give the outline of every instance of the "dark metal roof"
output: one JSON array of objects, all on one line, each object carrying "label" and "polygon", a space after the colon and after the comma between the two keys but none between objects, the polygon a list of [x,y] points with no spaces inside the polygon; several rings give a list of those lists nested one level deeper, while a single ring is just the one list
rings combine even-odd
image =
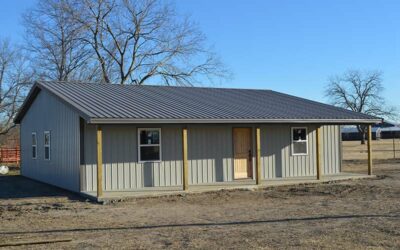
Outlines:
[{"label": "dark metal roof", "polygon": [[40,90],[45,90],[60,98],[79,112],[84,119],[91,123],[226,123],[246,122],[279,123],[334,123],[338,124],[361,123],[374,123],[381,122],[380,118],[350,111],[329,105],[269,90],[237,89],[189,87],[123,85],[111,84],[51,82],[40,81],[34,85],[15,121],[19,123],[35,97]]}]

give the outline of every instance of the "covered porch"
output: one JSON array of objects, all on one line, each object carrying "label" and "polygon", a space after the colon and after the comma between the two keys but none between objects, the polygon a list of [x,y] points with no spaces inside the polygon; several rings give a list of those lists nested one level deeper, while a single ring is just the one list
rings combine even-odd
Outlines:
[{"label": "covered porch", "polygon": [[272,187],[283,186],[292,186],[308,184],[318,184],[339,181],[353,180],[369,178],[374,178],[375,176],[371,174],[361,174],[345,172],[341,172],[340,174],[330,175],[325,175],[320,179],[309,177],[288,178],[282,179],[276,179],[262,180],[258,186],[255,180],[239,180],[231,182],[225,182],[213,184],[203,184],[191,185],[189,189],[185,190],[178,186],[166,189],[164,188],[148,188],[140,190],[130,191],[112,191],[104,192],[102,196],[98,197],[96,192],[82,192],[83,196],[95,201],[102,202],[121,201],[125,199],[149,197],[155,197],[175,195],[180,195],[197,193],[208,192],[213,192],[225,190],[250,190],[250,191]]},{"label": "covered porch", "polygon": [[296,185],[308,183],[319,183],[354,179],[367,178],[372,177],[372,164],[371,125],[368,125],[368,138],[367,142],[368,154],[367,174],[359,174],[343,172],[335,174],[324,174],[323,167],[323,158],[321,138],[321,124],[315,130],[316,135],[315,146],[315,176],[266,179],[262,177],[261,146],[266,144],[261,142],[262,133],[260,127],[256,126],[254,130],[254,138],[255,152],[254,156],[255,160],[253,178],[240,180],[226,181],[216,183],[196,184],[191,184],[189,180],[188,145],[188,129],[183,126],[181,130],[182,150],[182,185],[166,187],[147,187],[142,189],[106,191],[104,190],[103,167],[103,132],[101,126],[97,126],[96,138],[97,152],[96,177],[97,189],[93,191],[81,191],[82,195],[98,201],[120,200],[126,197],[137,197],[167,195],[174,195],[187,193],[208,192],[231,189],[244,189],[251,190],[273,186],[292,185]]}]

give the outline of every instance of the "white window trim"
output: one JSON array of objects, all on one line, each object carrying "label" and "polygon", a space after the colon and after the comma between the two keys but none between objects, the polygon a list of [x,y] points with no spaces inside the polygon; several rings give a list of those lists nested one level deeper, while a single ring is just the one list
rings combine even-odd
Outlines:
[{"label": "white window trim", "polygon": [[[51,132],[49,131],[44,131],[44,135],[43,140],[44,150],[43,154],[44,160],[49,161],[50,161],[51,157]],[[49,134],[49,144],[47,145],[45,144],[45,140],[46,134]],[[49,147],[49,157],[47,160],[46,157],[45,158],[46,154],[45,156],[46,152],[45,148],[48,147]]]},{"label": "white window trim", "polygon": [[[31,141],[34,134],[35,138],[35,144],[32,144],[32,148],[35,147],[35,157],[33,157],[33,155],[31,155],[32,157],[32,159],[37,159],[37,153],[38,155],[37,148],[37,134],[36,132],[32,132],[31,135]],[[32,154],[32,150],[31,153]]]},{"label": "white window trim", "polygon": [[[303,156],[308,155],[308,137],[308,128],[306,127],[292,127],[291,130],[291,155],[294,156]],[[293,140],[293,131],[296,129],[305,129],[306,133],[306,140],[302,140],[296,141]],[[294,147],[294,142],[306,142],[306,153],[294,153],[293,145]]]},{"label": "white window trim", "polygon": [[[146,163],[150,162],[154,163],[158,163],[162,161],[162,141],[161,136],[162,138],[161,128],[138,128],[137,135],[137,142],[138,144],[137,149],[138,163]],[[160,149],[159,150],[160,159],[158,160],[152,160],[142,161],[141,158],[140,151],[141,147],[148,147],[150,146],[159,146]],[[149,130],[155,130],[159,132],[159,144],[145,144],[141,145],[140,142],[140,132],[143,131],[147,131]]]}]

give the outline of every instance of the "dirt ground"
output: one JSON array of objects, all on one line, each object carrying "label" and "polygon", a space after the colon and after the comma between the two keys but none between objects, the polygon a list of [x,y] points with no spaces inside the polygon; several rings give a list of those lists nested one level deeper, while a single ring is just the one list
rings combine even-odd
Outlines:
[{"label": "dirt ground", "polygon": [[[255,191],[243,191],[239,190],[154,198],[142,198],[106,205],[95,204],[68,192],[26,179],[18,175],[0,176],[0,245],[9,242],[32,241],[53,239],[72,240],[68,242],[34,245],[28,247],[35,249],[47,248],[58,249],[106,248],[125,249],[190,248],[213,249],[283,249],[292,248],[309,249],[324,248],[357,249],[373,248],[380,249],[400,249],[400,160],[377,160],[374,169],[377,178],[351,181],[269,188]],[[366,172],[366,160],[345,161],[345,171]]]}]

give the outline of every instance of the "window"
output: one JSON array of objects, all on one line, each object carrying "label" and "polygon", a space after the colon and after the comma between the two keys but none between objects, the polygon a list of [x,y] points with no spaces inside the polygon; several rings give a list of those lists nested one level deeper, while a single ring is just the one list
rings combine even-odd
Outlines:
[{"label": "window", "polygon": [[45,131],[44,134],[44,159],[46,160],[50,160],[51,146],[51,138],[50,131]]},{"label": "window", "polygon": [[37,137],[35,132],[32,132],[32,158],[35,159],[37,158]]},{"label": "window", "polygon": [[152,162],[161,161],[161,129],[157,128],[140,128],[142,129],[138,129],[138,152],[139,162]]},{"label": "window", "polygon": [[307,155],[308,153],[308,141],[307,128],[295,127],[293,128],[292,129],[292,155]]}]

